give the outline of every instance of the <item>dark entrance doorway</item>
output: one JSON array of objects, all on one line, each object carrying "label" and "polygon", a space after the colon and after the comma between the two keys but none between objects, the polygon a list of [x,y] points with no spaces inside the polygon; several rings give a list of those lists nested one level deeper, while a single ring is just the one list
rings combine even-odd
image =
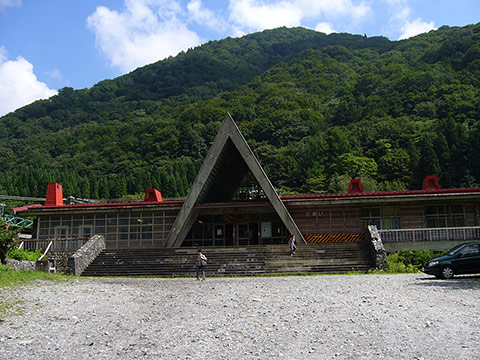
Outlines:
[{"label": "dark entrance doorway", "polygon": [[237,233],[236,234],[237,245],[259,245],[258,227],[258,223],[250,222],[248,223],[240,224],[236,224]]},{"label": "dark entrance doorway", "polygon": [[287,232],[284,226],[274,214],[270,213],[230,215],[225,213],[219,214],[203,214],[199,215],[187,235],[181,246],[188,247],[228,246],[249,246],[260,245],[281,244],[285,243],[285,239]]}]

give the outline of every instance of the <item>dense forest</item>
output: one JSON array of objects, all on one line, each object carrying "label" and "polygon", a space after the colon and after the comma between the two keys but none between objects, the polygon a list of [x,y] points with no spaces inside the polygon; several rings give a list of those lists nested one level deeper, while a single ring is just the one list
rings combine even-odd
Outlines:
[{"label": "dense forest", "polygon": [[227,111],[237,123],[274,185],[284,193],[310,193],[343,192],[351,177],[360,177],[366,191],[418,189],[426,174],[437,174],[442,187],[474,187],[480,180],[480,167],[476,163],[480,148],[480,24],[457,28],[445,27],[404,41],[391,41],[386,38],[344,34],[325,34],[301,28],[283,28],[208,43],[114,79],[102,81],[89,89],[62,88],[55,97],[35,102],[0,118],[0,194],[44,197],[47,182],[61,182],[64,187],[64,194],[87,198],[112,199],[143,193],[147,187],[156,187],[167,197],[185,196]]}]

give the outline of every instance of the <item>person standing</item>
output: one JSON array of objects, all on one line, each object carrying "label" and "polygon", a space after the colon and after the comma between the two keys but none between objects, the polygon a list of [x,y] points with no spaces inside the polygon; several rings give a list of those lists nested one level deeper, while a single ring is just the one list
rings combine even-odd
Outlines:
[{"label": "person standing", "polygon": [[292,235],[289,239],[290,253],[290,254],[292,257],[296,250],[296,244],[295,235]]},{"label": "person standing", "polygon": [[205,280],[205,267],[207,263],[207,257],[203,254],[201,250],[199,248],[198,252],[196,266],[196,279],[199,280],[200,280],[199,276],[201,272],[202,274],[202,280]]}]

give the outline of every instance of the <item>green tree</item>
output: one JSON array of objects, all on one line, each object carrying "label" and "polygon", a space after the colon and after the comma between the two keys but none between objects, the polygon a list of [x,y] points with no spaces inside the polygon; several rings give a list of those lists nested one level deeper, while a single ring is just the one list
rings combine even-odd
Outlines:
[{"label": "green tree", "polygon": [[351,178],[363,176],[367,176],[371,178],[375,178],[377,174],[378,167],[374,159],[369,158],[365,157],[356,156],[351,153],[346,153],[338,157],[338,160],[336,169],[338,173],[343,174],[348,174]]},{"label": "green tree", "polygon": [[5,219],[2,217],[0,217],[0,259],[2,264],[6,264],[6,255],[9,249],[15,245],[15,240],[17,236],[22,230],[18,228],[16,229],[11,225],[6,223]]}]

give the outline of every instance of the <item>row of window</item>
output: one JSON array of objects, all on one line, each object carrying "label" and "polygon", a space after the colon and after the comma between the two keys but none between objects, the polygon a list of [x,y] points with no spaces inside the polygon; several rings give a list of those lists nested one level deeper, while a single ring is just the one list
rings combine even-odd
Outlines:
[{"label": "row of window", "polygon": [[[438,205],[430,205],[425,207],[424,212],[424,224],[426,228],[449,227],[461,227],[465,226],[465,214],[463,205],[455,205],[442,204]],[[362,220],[368,222],[369,224],[376,225],[378,229],[401,229],[400,210],[398,206],[386,206],[384,207],[361,208],[361,216]]]},{"label": "row of window", "polygon": [[95,234],[105,235],[107,242],[114,246],[118,243],[129,245],[129,242],[147,242],[152,243],[153,239],[164,240],[175,218],[175,212],[156,212],[97,214],[99,215],[80,215],[39,217],[37,221],[37,236],[39,239],[66,238],[88,238]]},{"label": "row of window", "polygon": [[[156,211],[139,213],[114,213],[91,215],[78,215],[39,217],[37,225],[37,237],[41,239],[58,238],[85,238],[95,234],[105,234],[108,241],[150,241],[154,239],[165,239],[177,213],[169,211],[161,212]],[[234,218],[245,223],[229,224],[222,215],[203,217],[203,221],[198,221],[192,228],[186,239],[186,243],[192,246],[201,245],[240,245],[276,243],[283,243],[286,235],[282,223],[272,219]],[[441,204],[437,205],[429,205],[424,208],[424,227],[428,228],[447,227],[461,227],[466,225],[464,205],[457,205]],[[376,225],[380,229],[401,229],[400,207],[394,206],[361,208],[360,214],[362,222]],[[480,226],[480,205],[477,203],[475,217]]]}]

